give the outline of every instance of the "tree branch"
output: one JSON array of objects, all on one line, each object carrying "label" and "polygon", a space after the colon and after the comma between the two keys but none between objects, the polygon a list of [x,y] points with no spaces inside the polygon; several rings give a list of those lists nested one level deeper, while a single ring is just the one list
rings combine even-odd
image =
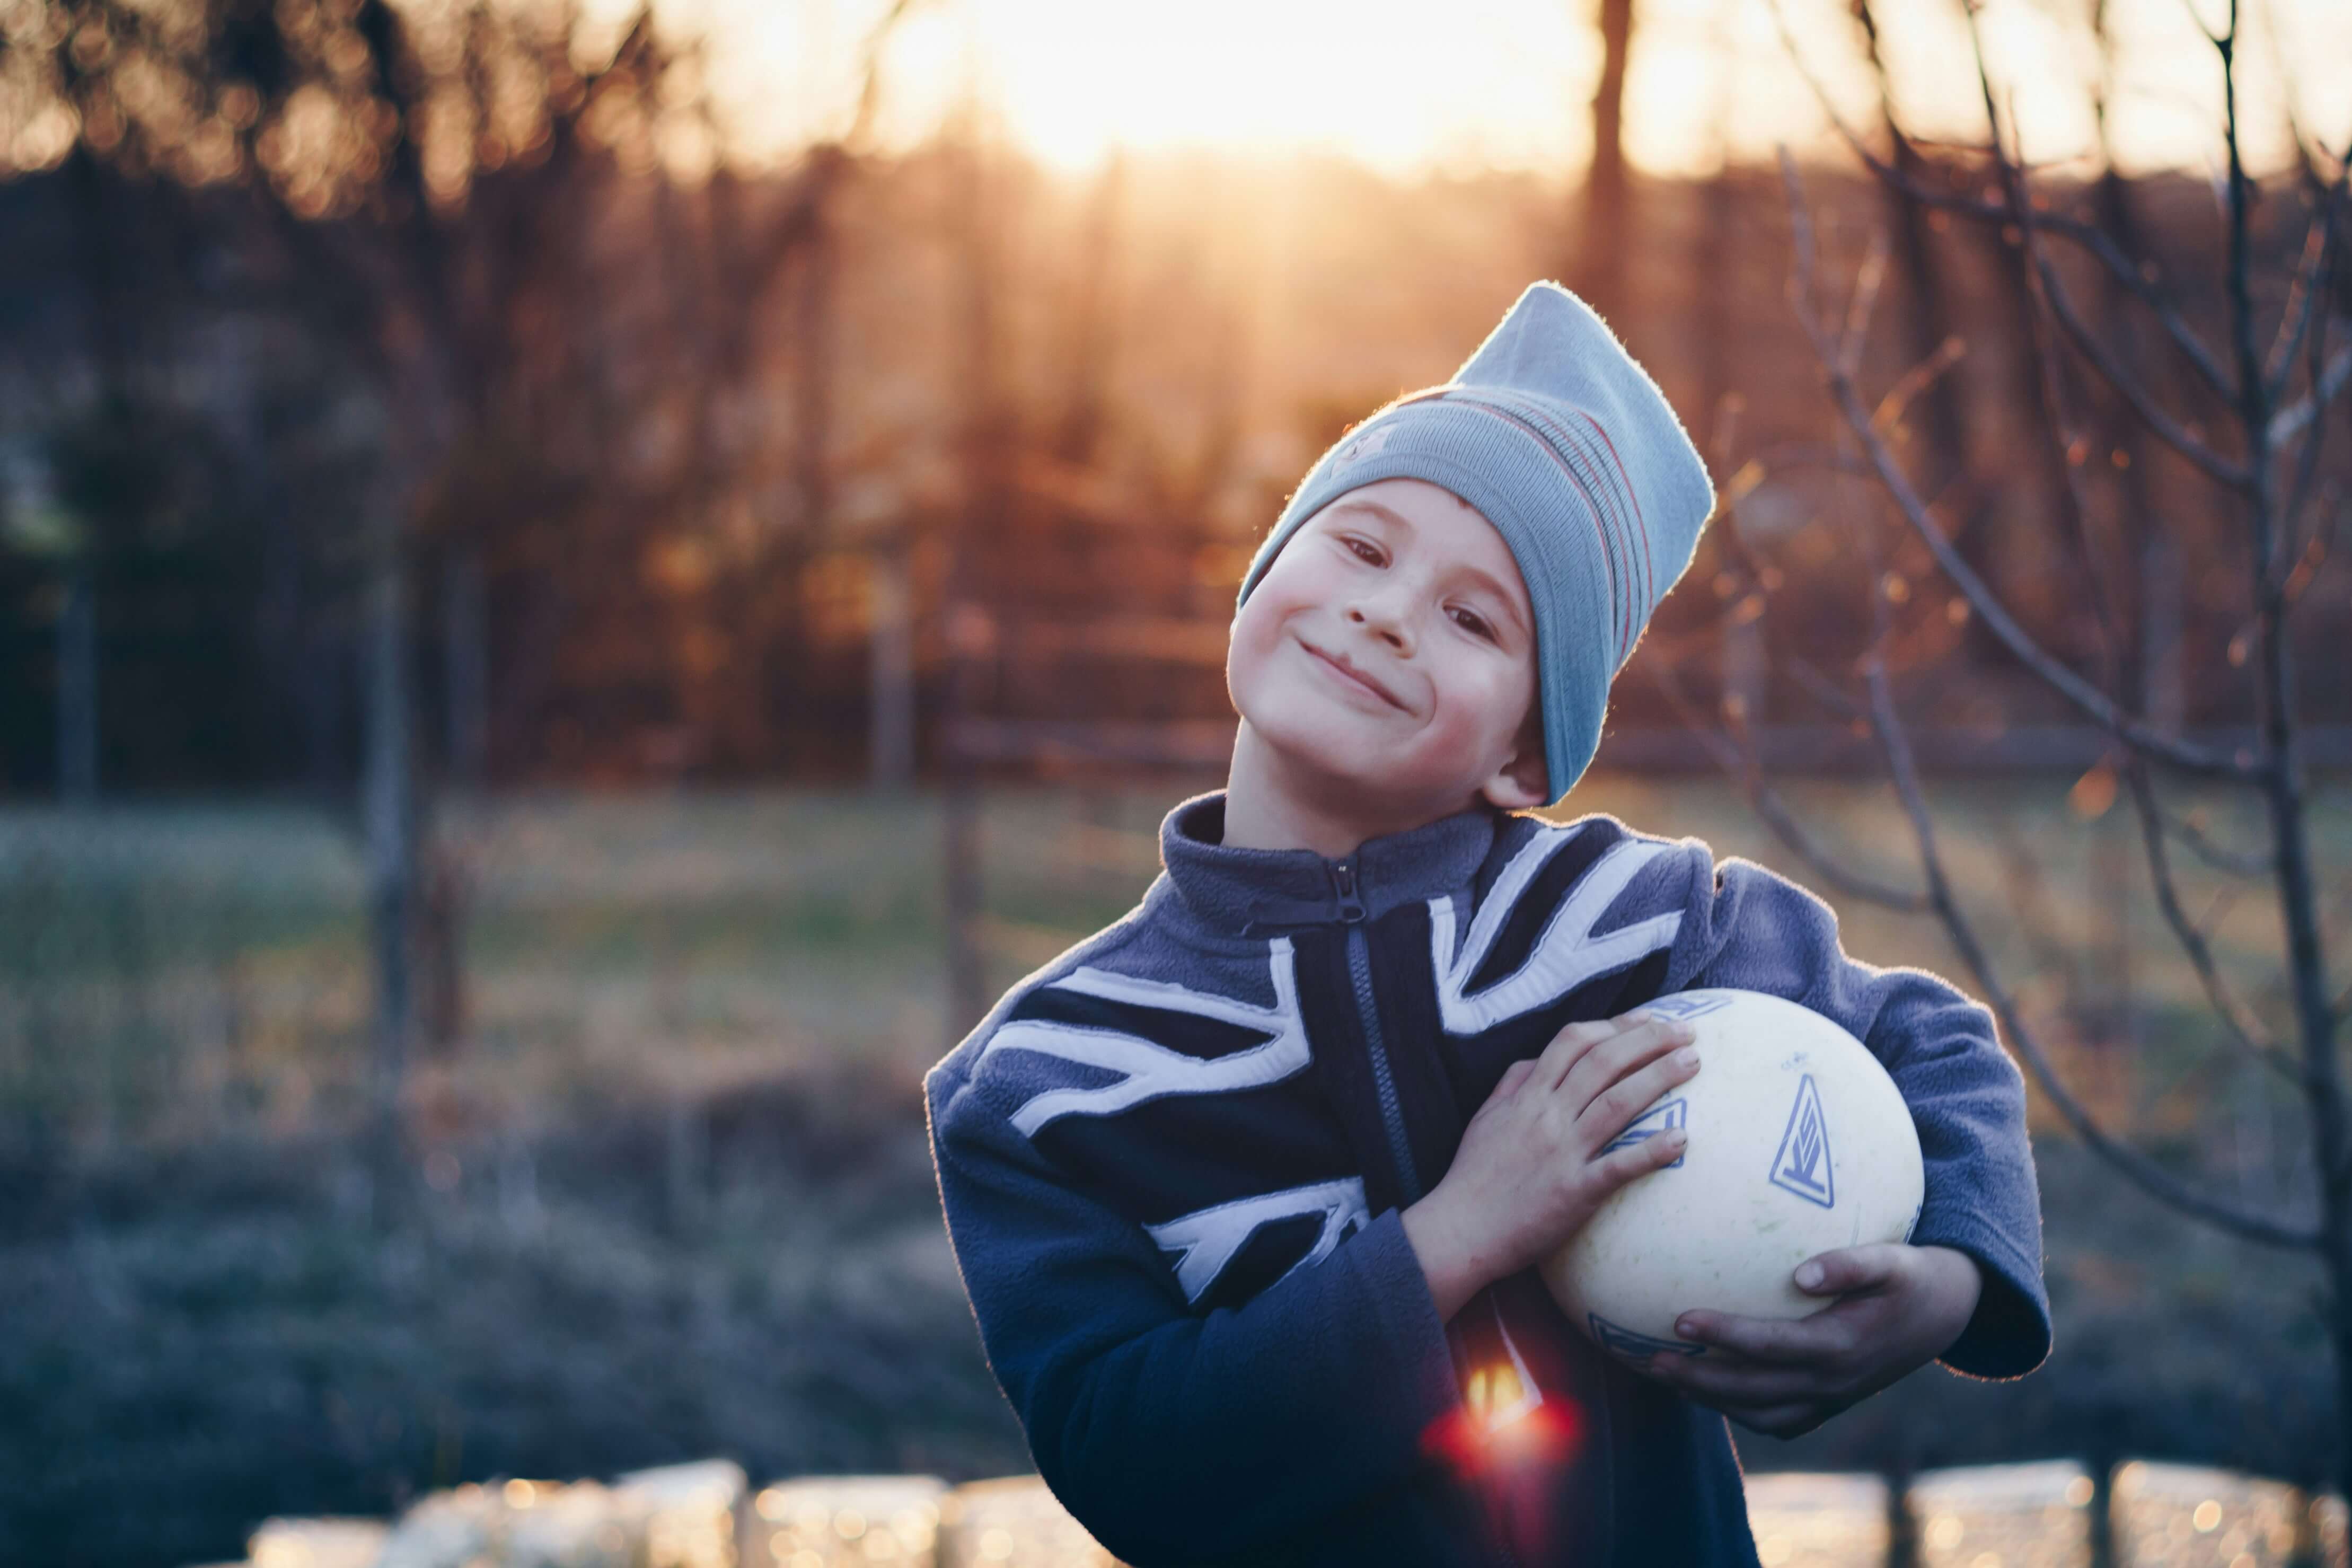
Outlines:
[{"label": "tree branch", "polygon": [[1871,725],[1913,828],[1930,904],[1963,960],[1976,978],[2005,1033],[2059,1114],[2094,1152],[2150,1196],[2247,1240],[2281,1247],[2316,1248],[2321,1238],[2315,1227],[2288,1226],[2242,1209],[2187,1184],[2139,1151],[2110,1135],[2063,1082],[2041,1043],[1994,973],[1988,955],[1953,893],[1937,843],[1932,816],[1927,806],[1906,737],[1894,705],[1884,666],[1874,658],[1864,672],[1871,700]]},{"label": "tree branch", "polygon": [[2312,321],[2321,278],[2330,259],[2331,210],[2336,193],[2333,188],[2322,192],[2321,205],[2307,224],[2303,254],[2289,286],[2289,295],[2263,371],[2273,398],[2284,393],[2294,356]]},{"label": "tree branch", "polygon": [[2061,275],[2039,240],[2044,219],[2032,206],[2021,165],[2012,160],[2003,141],[1976,10],[1967,13],[1979,83],[1991,137],[1989,150],[2004,193],[2003,213],[2016,226],[2044,300],[2074,345],[2107,384],[2122,395],[2154,434],[2210,477],[2228,488],[2244,490],[2252,479],[2250,472],[2204,443],[2158,405],[2149,391],[2076,309]]},{"label": "tree branch", "polygon": [[[2260,1021],[2231,991],[2215,962],[2204,931],[2189,919],[2180,903],[2165,838],[2164,820],[2144,756],[2126,746],[2119,747],[2158,905],[2203,986],[2210,1004],[2236,1045],[2298,1087],[2302,1077]],[[2093,603],[2110,668],[2120,658],[2114,613],[2095,562],[2089,535],[2090,501],[2084,490],[2080,466],[2070,459],[2062,468],[2063,512],[2094,584]],[[2076,432],[2044,333],[2035,330],[2032,341],[2047,414],[2055,427],[2056,438],[2072,454]],[[2032,256],[2042,260],[2038,244],[2030,238],[2032,206],[2022,170],[2009,160],[1996,131],[1994,149],[2012,209],[2027,230]],[[1979,82],[1989,117],[1994,112],[1990,83],[1979,48]],[[2053,277],[2049,267],[2040,267],[2045,303]]]},{"label": "tree branch", "polygon": [[1835,890],[1891,910],[1914,914],[1927,912],[1929,907],[1924,893],[1894,886],[1852,868],[1829,853],[1798,821],[1766,777],[1759,753],[1745,742],[1745,726],[1724,731],[1701,723],[1695,705],[1659,660],[1648,665],[1653,680],[1690,731],[1741,790],[1752,808],[1783,844]]},{"label": "tree branch", "polygon": [[1775,468],[1813,467],[1865,478],[1875,477],[1866,465],[1840,449],[1810,443],[1790,441],[1777,443],[1758,452],[1741,470],[1742,474],[1754,468],[1759,479]]},{"label": "tree branch", "polygon": [[[2256,343],[2250,270],[2252,184],[2244,169],[2240,134],[2235,55],[2239,29],[2238,0],[2231,0],[2227,32],[2211,37],[2221,62],[2224,90],[2223,140],[2227,157],[2228,247],[2224,283],[2237,371],[2234,403],[2241,413],[2250,447],[2246,461],[2254,479],[2260,481],[2275,441],[2267,437],[2271,403]],[[2263,498],[2255,497],[2258,513]]]},{"label": "tree branch", "polygon": [[[2097,226],[2056,214],[2036,215],[2041,227],[2076,245],[2095,258],[2156,317],[2176,346],[2212,392],[2227,399],[2234,394],[2229,378],[2211,351],[2136,264],[2118,248],[2111,237]],[[1837,134],[1876,177],[1925,205],[1989,222],[2011,221],[2006,203],[1990,202],[1927,184],[1878,157],[1841,117],[1823,85],[1805,63],[1778,0],[1774,0],[1774,14],[1786,50]]]},{"label": "tree branch", "polygon": [[1910,404],[1935,385],[1966,354],[1966,341],[1957,334],[1947,337],[1931,354],[1910,368],[1878,402],[1871,412],[1872,427],[1885,431],[1898,425]]},{"label": "tree branch", "polygon": [[[2285,536],[2283,556],[2302,557],[2294,543],[2299,520],[2305,515],[2319,479],[2321,457],[2326,427],[2325,420],[2314,419],[2301,445],[2281,516]],[[2312,384],[2315,388],[2323,384],[2326,322],[2323,320],[2309,338]],[[2322,534],[2319,524],[2314,524],[2309,548],[2315,545],[2324,552],[2336,526],[2333,513],[2325,523],[2326,533]]]},{"label": "tree branch", "polygon": [[1792,279],[1790,298],[1828,378],[1832,396],[1890,497],[1940,567],[2001,642],[2042,681],[2130,745],[2187,771],[2242,781],[2261,777],[2254,768],[2221,752],[2161,733],[2122,711],[2104,692],[2052,657],[2022,628],[1940,531],[1879,432],[1873,429],[1853,379],[1836,362],[1835,348],[1812,310],[1809,296],[1814,258],[1811,225],[1795,164],[1784,147],[1780,157],[1791,211],[1797,262],[1803,284]]},{"label": "tree branch", "polygon": [[1790,671],[1812,697],[1829,711],[1840,714],[1853,723],[1867,723],[1865,710],[1808,659],[1799,657],[1791,660]]},{"label": "tree branch", "polygon": [[2352,345],[2339,349],[2316,377],[2314,388],[2300,400],[2280,410],[2270,419],[2268,428],[2270,444],[2274,447],[2284,444],[2317,418],[2326,406],[2352,382]]},{"label": "tree branch", "polygon": [[2263,876],[2273,869],[2271,857],[2264,853],[2231,850],[2214,840],[2189,818],[2168,813],[2163,816],[2166,830],[2185,843],[2198,858],[2212,868],[2242,877]]},{"label": "tree branch", "polygon": [[2030,205],[2021,205],[2017,218],[2048,303],[2070,339],[2107,384],[2119,393],[2158,437],[2217,482],[2234,489],[2244,489],[2252,478],[2246,466],[2232,461],[2190,434],[2186,426],[2163,409],[2103,339],[2081,316],[2039,237],[2047,226],[2042,215],[2031,214]]},{"label": "tree branch", "polygon": [[2166,844],[2162,815],[2144,760],[2127,754],[2124,769],[2140,826],[2154,890],[2161,910],[2200,981],[2211,1006],[2238,1047],[2254,1056],[2292,1085],[2303,1087],[2303,1076],[2298,1067],[2280,1050],[2268,1030],[2230,988],[2214,960],[2206,934],[2188,915],[2179,900]]}]

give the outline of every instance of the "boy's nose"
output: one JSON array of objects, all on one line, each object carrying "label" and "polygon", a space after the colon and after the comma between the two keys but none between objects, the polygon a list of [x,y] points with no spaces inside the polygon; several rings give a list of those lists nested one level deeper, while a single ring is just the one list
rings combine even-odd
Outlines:
[{"label": "boy's nose", "polygon": [[1386,641],[1402,655],[1410,655],[1413,647],[1408,622],[1382,599],[1373,598],[1351,604],[1345,612],[1349,623],[1361,626]]}]

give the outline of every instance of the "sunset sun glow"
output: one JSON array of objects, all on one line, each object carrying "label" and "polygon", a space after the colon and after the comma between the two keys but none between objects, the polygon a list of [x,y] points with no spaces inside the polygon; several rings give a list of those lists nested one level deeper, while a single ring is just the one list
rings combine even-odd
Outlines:
[{"label": "sunset sun glow", "polygon": [[[961,103],[978,102],[1009,139],[1053,166],[1076,170],[1113,152],[1196,148],[1247,155],[1337,153],[1395,174],[1484,166],[1574,172],[1590,158],[1590,101],[1602,62],[1593,15],[1554,0],[1464,0],[1441,11],[1402,0],[1204,0],[1176,9],[1061,0],[969,0],[909,8],[882,57],[886,137],[911,142]],[[1638,5],[1624,105],[1628,157],[1654,174],[1704,174],[1726,159],[1768,159],[1778,143],[1818,149],[1832,135],[1808,72],[1850,124],[1874,120],[1874,91],[1849,8],[1840,0],[1644,0]],[[2218,66],[2196,20],[2222,21],[2219,0],[2108,0],[2112,65],[2103,62],[2086,16],[2026,0],[1990,0],[1981,12],[1988,55],[2035,160],[2094,156],[2099,142],[2094,93],[2105,92],[2115,157],[2127,169],[2205,166],[2221,115]],[[782,7],[751,0],[678,0],[672,13],[719,40],[710,71],[749,142],[784,146],[838,120],[854,93],[861,47],[883,7],[874,0],[811,0]],[[2288,119],[2333,147],[2352,137],[2352,8],[2334,0],[2279,0],[2246,9],[2242,114],[2251,163],[2274,165],[2289,157]],[[1931,138],[1981,139],[1983,111],[1958,5],[1882,5],[1882,50],[1901,112],[1914,132]]]}]

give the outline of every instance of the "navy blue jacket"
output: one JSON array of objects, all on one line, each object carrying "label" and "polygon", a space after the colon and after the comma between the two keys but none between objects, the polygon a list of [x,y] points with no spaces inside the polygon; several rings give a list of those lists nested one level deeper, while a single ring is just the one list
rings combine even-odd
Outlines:
[{"label": "navy blue jacket", "polygon": [[[1883,1061],[1914,1112],[1926,1164],[1925,1201],[1912,1241],[1956,1247],[1979,1262],[1985,1284],[1974,1318],[1942,1360],[1977,1376],[2018,1376],[2048,1353],[2038,1202],[2019,1078],[1983,1009],[1933,975],[1849,960],[1826,905],[1769,870],[1592,816],[1564,826],[1479,808],[1366,844],[1346,859],[1223,847],[1223,794],[1185,802],[1161,826],[1164,869],[1136,910],[1020,983],[925,1079],[930,1131],[947,1223],[986,1352],[1048,1486],[1108,1549],[1130,1564],[1755,1564],[1741,1481],[1726,1422],[1601,1354],[1566,1321],[1532,1270],[1494,1284],[1442,1323],[1400,1217],[1447,1169],[1465,1127],[1512,1061],[1538,1054],[1567,1022],[1613,1016],[1669,991],[1729,985],[1789,997],[1843,1025]],[[1522,1454],[1464,1455],[1465,1394],[1477,1371],[1507,1363],[1549,1439]]]}]

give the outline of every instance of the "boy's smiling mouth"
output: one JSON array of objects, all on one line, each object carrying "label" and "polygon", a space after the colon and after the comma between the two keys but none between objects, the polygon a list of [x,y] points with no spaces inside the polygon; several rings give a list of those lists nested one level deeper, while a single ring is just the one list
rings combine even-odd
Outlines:
[{"label": "boy's smiling mouth", "polygon": [[1400,710],[1407,710],[1404,704],[1389,689],[1370,676],[1349,662],[1344,656],[1328,653],[1301,637],[1300,645],[1312,656],[1343,678],[1350,681]]}]

